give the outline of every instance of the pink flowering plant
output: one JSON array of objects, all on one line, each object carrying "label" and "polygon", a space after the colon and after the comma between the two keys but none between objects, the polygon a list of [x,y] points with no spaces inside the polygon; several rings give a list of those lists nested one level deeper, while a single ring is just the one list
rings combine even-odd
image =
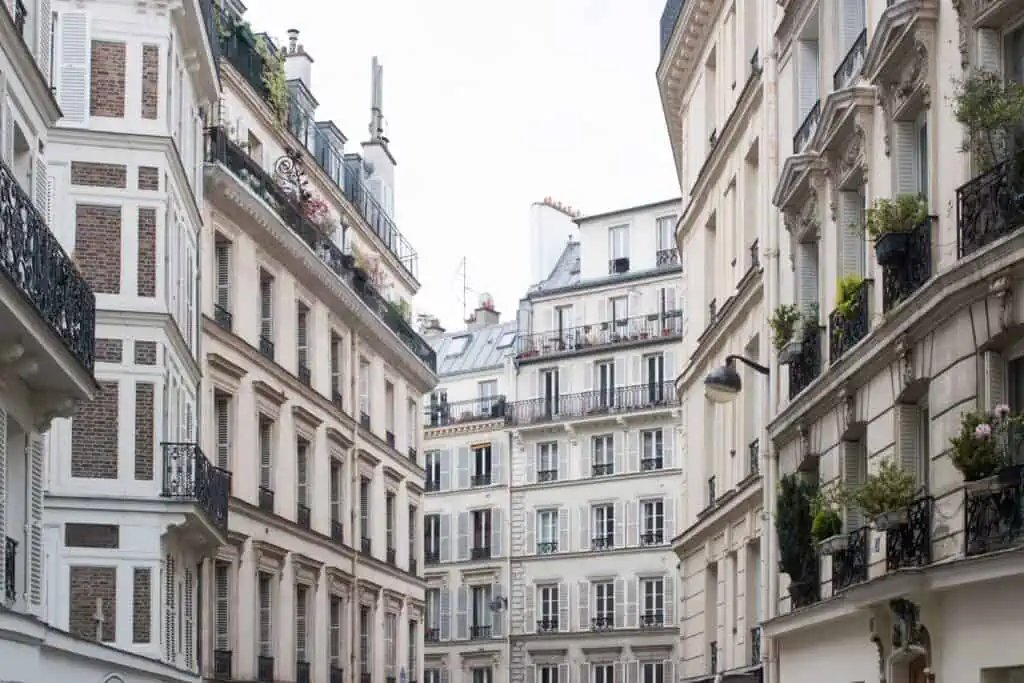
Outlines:
[{"label": "pink flowering plant", "polygon": [[960,432],[951,439],[953,464],[961,473],[966,481],[977,481],[996,474],[1010,462],[1009,447],[1015,440],[1014,433],[1019,434],[1020,426],[1024,423],[1020,416],[1011,416],[1009,406],[1001,404],[991,411],[979,411],[963,414]]}]

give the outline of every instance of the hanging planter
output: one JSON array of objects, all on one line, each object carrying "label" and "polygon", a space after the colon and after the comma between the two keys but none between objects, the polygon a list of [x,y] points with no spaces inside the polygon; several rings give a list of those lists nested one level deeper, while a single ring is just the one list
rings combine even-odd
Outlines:
[{"label": "hanging planter", "polygon": [[884,512],[875,517],[874,522],[874,527],[879,531],[886,531],[890,529],[902,526],[908,523],[909,512],[907,508],[901,508]]},{"label": "hanging planter", "polygon": [[927,201],[917,194],[901,194],[891,199],[887,198],[878,199],[867,211],[866,220],[866,229],[869,236],[875,243],[876,260],[885,268],[900,265],[905,259],[909,251],[910,242],[909,238],[912,231],[927,219]]},{"label": "hanging planter", "polygon": [[881,266],[886,267],[898,265],[904,261],[909,250],[909,234],[904,232],[889,232],[880,236],[875,243],[875,247],[876,259]]}]

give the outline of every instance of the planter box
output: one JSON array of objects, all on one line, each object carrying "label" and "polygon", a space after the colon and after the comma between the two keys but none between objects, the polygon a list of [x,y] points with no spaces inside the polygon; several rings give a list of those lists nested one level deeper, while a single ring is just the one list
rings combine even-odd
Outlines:
[{"label": "planter box", "polygon": [[802,349],[802,341],[792,340],[785,344],[779,352],[779,364],[788,364],[793,362],[800,356]]},{"label": "planter box", "polygon": [[997,473],[981,479],[972,481],[968,481],[964,483],[964,487],[968,492],[975,493],[994,492],[1008,488],[1013,488],[1021,484],[1020,471],[1015,467],[1007,467]]},{"label": "planter box", "polygon": [[909,242],[910,234],[907,232],[888,232],[880,236],[875,243],[876,258],[879,264],[883,266],[893,266],[898,265],[903,262],[909,249]]},{"label": "planter box", "polygon": [[905,508],[886,512],[879,515],[875,518],[874,523],[875,528],[880,531],[886,531],[889,529],[901,526],[906,524],[908,520],[908,510]]},{"label": "planter box", "polygon": [[847,550],[849,538],[847,534],[840,534],[828,538],[819,543],[819,550],[824,555],[831,555],[838,551]]}]

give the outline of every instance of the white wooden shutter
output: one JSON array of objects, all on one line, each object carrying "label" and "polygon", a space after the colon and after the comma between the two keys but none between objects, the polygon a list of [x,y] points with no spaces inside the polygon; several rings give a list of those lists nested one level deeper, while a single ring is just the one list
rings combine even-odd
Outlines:
[{"label": "white wooden shutter", "polygon": [[[862,276],[864,272],[865,252],[865,234],[862,218],[863,202],[859,192],[840,191],[838,200],[836,229],[838,233],[837,245],[840,276],[853,275]],[[853,0],[845,0],[848,4]]]},{"label": "white wooden shutter", "polygon": [[536,587],[533,583],[528,583],[523,587],[524,595],[523,632],[526,633],[532,633],[536,631],[535,609],[534,610]]},{"label": "white wooden shutter", "polygon": [[176,662],[177,656],[177,610],[175,564],[174,558],[167,554],[164,565],[165,579],[164,632],[164,648],[165,660],[172,664]]},{"label": "white wooden shutter", "polygon": [[220,239],[215,246],[216,270],[216,304],[226,310],[230,310],[230,287],[231,273],[230,268],[231,244]]},{"label": "white wooden shutter", "polygon": [[216,395],[215,404],[217,435],[216,466],[225,470],[230,470],[230,407],[229,398],[224,395]]},{"label": "white wooden shutter", "polygon": [[674,668],[674,661],[671,659],[667,659],[663,661],[663,681],[660,683],[676,683]]},{"label": "white wooden shutter", "polygon": [[492,508],[491,543],[491,549],[492,557],[502,557],[504,553],[503,544],[503,533],[504,529],[503,516],[503,510],[499,507]]},{"label": "white wooden shutter", "polygon": [[639,661],[634,659],[627,662],[627,683],[640,683],[639,670]]},{"label": "white wooden shutter", "polygon": [[[857,441],[842,441],[841,446],[843,473],[843,485],[848,491],[852,491],[865,482],[866,476],[866,460],[861,442]],[[844,511],[845,531],[851,532],[860,528],[865,524],[863,514],[855,504],[847,504]]]},{"label": "white wooden shutter", "polygon": [[897,194],[917,194],[919,190],[918,185],[918,174],[916,168],[916,147],[917,138],[914,122],[898,121],[893,123],[893,137],[895,190]]},{"label": "white wooden shutter", "polygon": [[839,21],[840,47],[842,54],[839,59],[843,59],[864,28],[865,24],[865,0],[842,0],[838,19]]},{"label": "white wooden shutter", "polygon": [[663,448],[662,452],[663,458],[663,465],[665,469],[670,469],[675,467],[675,429],[672,425],[662,429],[663,441]]},{"label": "white wooden shutter", "polygon": [[273,610],[272,579],[257,573],[258,580],[259,602],[259,633],[258,654],[264,656],[272,656],[274,651],[273,642]]},{"label": "white wooden shutter", "polygon": [[452,561],[451,550],[451,515],[441,513],[439,516],[440,525],[439,544],[438,548],[441,562],[447,562]]},{"label": "white wooden shutter", "polygon": [[29,506],[30,520],[27,526],[28,552],[28,601],[33,614],[41,615],[44,603],[43,542],[43,507],[45,464],[45,453],[43,437],[34,433],[29,439],[30,495]]},{"label": "white wooden shutter", "polygon": [[500,485],[507,481],[504,475],[505,461],[504,455],[505,451],[505,442],[500,439],[491,443],[492,461],[492,483]]},{"label": "white wooden shutter", "polygon": [[524,536],[524,546],[522,554],[531,555],[536,553],[535,530],[536,518],[537,512],[533,509],[525,511],[526,523],[526,528]]},{"label": "white wooden shutter", "polygon": [[468,447],[460,447],[457,452],[456,471],[456,488],[461,490],[470,488],[470,452]]},{"label": "white wooden shutter", "polygon": [[216,562],[214,570],[214,590],[215,594],[214,619],[215,637],[214,646],[215,650],[231,650],[230,637],[230,565],[224,562]]},{"label": "white wooden shutter", "polygon": [[[487,607],[491,616],[492,636],[498,638],[503,638],[505,634],[505,616],[508,612],[504,610],[496,612]],[[492,599],[499,602],[505,597],[504,588],[500,582],[494,582],[491,586]]]},{"label": "white wooden shutter", "polygon": [[665,542],[671,542],[675,535],[676,513],[677,500],[675,495],[670,494],[664,498],[664,532]]},{"label": "white wooden shutter", "polygon": [[33,170],[33,189],[34,195],[33,200],[39,213],[47,221],[48,227],[50,212],[48,202],[50,194],[49,189],[49,180],[46,163],[41,155],[35,156],[35,162]]},{"label": "white wooden shutter", "polygon": [[627,530],[625,542],[627,547],[635,547],[639,545],[639,536],[640,504],[637,500],[626,501],[625,511],[626,523],[626,530]]},{"label": "white wooden shutter", "polygon": [[470,514],[467,510],[457,513],[457,555],[455,559],[460,561],[469,559],[470,523]]},{"label": "white wooden shutter", "polygon": [[[579,664],[578,677],[578,683],[590,683],[591,679],[591,664],[588,662],[582,662]],[[583,630],[582,624],[580,629]],[[603,683],[611,683],[606,681]]]},{"label": "white wooden shutter", "polygon": [[[273,340],[273,280],[267,275],[261,273],[260,287],[261,325],[261,335],[268,340]],[[363,375],[363,368],[361,368],[361,398],[363,398],[362,394],[367,388]]]},{"label": "white wooden shutter", "polygon": [[50,0],[37,0],[37,20],[36,59],[41,73],[45,82],[49,85],[51,66],[50,58],[51,48],[51,33],[53,20]]},{"label": "white wooden shutter", "polygon": [[451,490],[451,449],[444,449],[439,452],[439,486],[441,491]]},{"label": "white wooden shutter", "polygon": [[13,151],[14,129],[13,107],[8,99],[4,97],[2,103],[2,109],[0,109],[0,161],[2,161],[10,167],[13,163]]},{"label": "white wooden shutter", "polygon": [[985,384],[985,394],[982,405],[977,406],[983,410],[991,410],[1001,404],[1007,403],[1007,394],[1005,386],[1006,364],[1001,354],[995,351],[985,351],[983,358],[983,372]]},{"label": "white wooden shutter", "polygon": [[619,548],[625,547],[625,519],[626,515],[624,509],[624,503],[621,501],[616,501],[614,505],[615,524],[614,531],[614,547]]},{"label": "white wooden shutter", "polygon": [[469,608],[469,586],[465,585],[461,585],[456,588],[457,593],[456,600],[456,630],[455,639],[460,640],[465,640],[469,638],[468,610]]},{"label": "white wooden shutter", "polygon": [[894,406],[896,420],[897,434],[896,446],[897,450],[897,461],[904,470],[914,474],[915,480],[919,483],[923,482],[926,472],[920,472],[921,464],[919,454],[919,439],[921,435],[921,411],[917,405],[900,403]]},{"label": "white wooden shutter", "polygon": [[586,580],[579,580],[577,587],[578,615],[578,629],[584,631],[589,629],[590,619],[590,607],[591,589],[590,582]]},{"label": "white wooden shutter", "polygon": [[623,431],[618,433],[613,433],[611,441],[613,452],[613,470],[614,474],[621,474],[625,472],[625,466],[626,436]]},{"label": "white wooden shutter", "polygon": [[89,13],[80,11],[62,11],[59,15],[59,61],[57,91],[57,97],[63,117],[61,121],[67,125],[79,127],[87,125],[89,110],[89,87],[91,50],[90,45]]},{"label": "white wooden shutter", "polygon": [[578,512],[580,539],[580,544],[579,551],[591,550],[590,518],[591,510],[589,506],[584,505],[579,507]]},{"label": "white wooden shutter", "polygon": [[260,486],[266,489],[272,490],[273,486],[273,465],[272,454],[273,446],[272,442],[273,428],[272,424],[268,421],[264,419],[260,425]]},{"label": "white wooden shutter", "polygon": [[979,28],[977,32],[977,66],[979,70],[997,75],[1002,75],[1001,36],[1000,30],[991,28]]},{"label": "white wooden shutter", "polygon": [[626,613],[625,628],[637,628],[638,624],[637,612],[638,610],[638,579],[634,578],[630,578],[626,584]]},{"label": "white wooden shutter", "polygon": [[798,118],[795,130],[801,125],[819,98],[818,41],[808,40],[798,40],[797,45],[798,94]]},{"label": "white wooden shutter", "polygon": [[[614,662],[614,683],[624,683],[624,662],[618,660]],[[617,621],[617,626],[621,623]]]},{"label": "white wooden shutter", "polygon": [[191,568],[186,567],[184,574],[184,583],[183,587],[184,595],[184,636],[185,664],[188,669],[195,669],[195,601],[194,597],[196,584],[195,577]]},{"label": "white wooden shutter", "polygon": [[802,242],[797,244],[797,269],[798,301],[804,311],[819,301],[818,254],[819,245],[817,240],[809,242]]},{"label": "white wooden shutter", "polygon": [[558,552],[570,552],[570,535],[569,510],[566,506],[558,509]]},{"label": "white wooden shutter", "polygon": [[[5,518],[6,500],[6,455],[7,433],[7,414],[5,409],[0,405],[0,539],[6,539],[6,522]],[[6,586],[5,580],[5,574],[6,562],[0,562],[0,585]],[[0,547],[5,550],[5,545]]]},{"label": "white wooden shutter", "polygon": [[570,630],[570,592],[569,583],[565,582],[559,584],[558,589],[558,630],[561,632],[566,632]]},{"label": "white wooden shutter", "polygon": [[451,640],[452,636],[451,629],[451,590],[446,584],[439,589],[439,624],[440,638],[446,641]]},{"label": "white wooden shutter", "polygon": [[639,432],[630,432],[626,434],[627,452],[627,472],[634,473],[640,471],[640,457]]},{"label": "white wooden shutter", "polygon": [[674,579],[672,575],[668,574],[663,579],[664,599],[663,597],[664,623],[665,626],[671,628],[675,626],[675,590]]},{"label": "white wooden shutter", "polygon": [[570,683],[570,665],[567,663],[562,663],[558,665],[558,683]]},{"label": "white wooden shutter", "polygon": [[556,479],[562,481],[570,479],[569,465],[570,461],[569,454],[569,443],[565,441],[558,442],[557,455],[555,466],[556,470]]}]

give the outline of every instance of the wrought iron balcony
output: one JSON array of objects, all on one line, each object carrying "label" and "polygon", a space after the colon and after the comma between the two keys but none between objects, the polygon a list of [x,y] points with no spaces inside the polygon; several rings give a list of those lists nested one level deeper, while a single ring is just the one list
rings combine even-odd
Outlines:
[{"label": "wrought iron balcony", "polygon": [[331,396],[332,403],[339,411],[343,410],[343,396],[340,390],[335,387],[332,391],[332,398]]},{"label": "wrought iron balcony", "polygon": [[329,673],[329,683],[344,683],[344,669],[339,667],[330,666]]},{"label": "wrought iron balcony", "polygon": [[342,522],[333,518],[331,521],[331,539],[339,543],[343,543],[344,535],[344,526]]},{"label": "wrought iron balcony", "polygon": [[978,555],[1017,546],[1024,540],[1024,486],[1024,465],[1011,465],[1000,472],[998,484],[987,490],[979,491],[965,491],[966,523],[966,546],[965,551],[967,555]]},{"label": "wrought iron balcony", "polygon": [[882,267],[883,311],[887,312],[909,297],[932,276],[932,225],[936,218],[929,217],[908,234],[907,251],[902,261],[896,265]]},{"label": "wrought iron balcony", "polygon": [[543,483],[557,481],[558,479],[558,469],[547,469],[545,470],[538,470],[536,474],[536,479],[538,483]]},{"label": "wrought iron balcony", "polygon": [[605,631],[614,629],[615,625],[613,615],[601,615],[591,619],[591,631]]},{"label": "wrought iron balcony", "polygon": [[675,27],[681,13],[684,0],[667,0],[660,21],[660,53],[663,59]]},{"label": "wrought iron balcony", "polygon": [[304,529],[310,529],[311,523],[311,513],[310,508],[306,505],[298,503],[296,513],[297,524]]},{"label": "wrought iron balcony", "polygon": [[275,357],[275,344],[265,336],[261,335],[259,338],[259,350],[261,354],[269,360],[273,361]]},{"label": "wrought iron balcony", "polygon": [[440,639],[440,629],[435,627],[426,627],[424,631],[424,638],[425,642],[438,642]]},{"label": "wrought iron balcony", "polygon": [[855,84],[860,75],[866,55],[867,47],[867,29],[865,28],[858,36],[833,75],[833,90],[839,91]]},{"label": "wrought iron balcony", "polygon": [[163,442],[162,445],[164,464],[162,495],[168,498],[194,501],[205,514],[213,525],[223,530],[227,528],[229,489],[230,491],[231,474],[211,464],[197,444]]},{"label": "wrought iron balcony", "polygon": [[658,455],[659,456],[652,456],[641,458],[641,471],[654,471],[664,469],[664,460],[662,456]]},{"label": "wrought iron balcony", "polygon": [[603,535],[599,535],[592,538],[592,549],[598,550],[611,549],[615,547],[614,540],[614,534],[605,534]]},{"label": "wrought iron balcony", "polygon": [[232,330],[233,322],[233,317],[231,312],[225,307],[218,304],[214,304],[214,322],[223,329],[230,332]]},{"label": "wrought iron balcony", "polygon": [[482,546],[478,546],[471,548],[471,559],[475,560],[490,559],[492,555],[492,548],[488,545],[484,545]]},{"label": "wrought iron balcony", "polygon": [[821,347],[821,328],[816,326],[805,331],[799,355],[788,365],[789,379],[789,397],[791,401],[822,373]]},{"label": "wrought iron balcony", "polygon": [[614,463],[600,463],[592,465],[592,476],[596,477],[601,476],[608,476],[614,474]]},{"label": "wrought iron balcony", "polygon": [[661,249],[656,252],[656,266],[660,267],[676,265],[680,263],[679,250],[672,246],[671,248]]},{"label": "wrought iron balcony", "polygon": [[548,398],[544,397],[510,403],[509,423],[517,425],[541,424],[575,418],[585,418],[606,415],[619,415],[626,412],[647,410],[679,405],[676,395],[674,382],[663,382],[620,387],[608,390],[596,390]]},{"label": "wrought iron balcony", "polygon": [[717,483],[716,476],[713,475],[707,479],[708,506],[709,508],[715,505],[717,498]]},{"label": "wrought iron balcony", "polygon": [[759,240],[755,239],[749,247],[749,270],[754,270],[760,267],[759,252]]},{"label": "wrought iron balcony", "polygon": [[424,550],[424,560],[426,565],[435,565],[441,563],[440,554],[439,550]]},{"label": "wrought iron balcony", "polygon": [[416,558],[410,558],[408,561],[408,573],[417,576],[419,575],[418,568],[418,564]]},{"label": "wrought iron balcony", "polygon": [[233,676],[233,652],[229,650],[214,649],[213,654],[213,674],[215,679],[231,680]]},{"label": "wrought iron balcony", "polygon": [[370,555],[372,548],[371,538],[362,535],[360,548],[361,552],[365,555]]},{"label": "wrought iron balcony", "polygon": [[14,0],[14,8],[13,19],[16,30],[18,34],[23,40],[28,41],[25,31],[27,19],[27,10],[22,0]]},{"label": "wrought iron balcony", "polygon": [[274,657],[262,655],[257,656],[257,679],[258,683],[274,683],[274,676],[275,662]]},{"label": "wrought iron balcony", "polygon": [[492,628],[490,625],[474,625],[470,627],[470,639],[475,640],[491,638]]},{"label": "wrought iron balcony", "polygon": [[385,557],[387,563],[392,565],[396,565],[396,549],[392,547],[387,547]]},{"label": "wrought iron balcony", "polygon": [[853,585],[866,581],[868,577],[869,559],[869,527],[863,527],[848,533],[848,540],[846,548],[835,552],[832,556],[832,590],[834,594]]},{"label": "wrought iron balcony", "polygon": [[616,275],[628,273],[630,269],[630,261],[629,257],[619,257],[608,260],[608,275]]},{"label": "wrought iron balcony", "polygon": [[914,502],[907,510],[907,519],[903,524],[891,525],[886,532],[886,563],[888,571],[910,567],[923,567],[931,563],[931,533],[933,498],[925,497]]},{"label": "wrought iron balcony", "polygon": [[755,475],[759,474],[760,468],[759,439],[754,439],[748,446],[748,462],[749,472],[751,475]]},{"label": "wrought iron balcony", "polygon": [[371,420],[369,414],[361,411],[360,414],[360,426],[364,429],[371,430]]},{"label": "wrought iron balcony", "polygon": [[275,495],[273,490],[267,487],[260,486],[258,490],[258,508],[264,511],[273,513],[275,508]]},{"label": "wrought iron balcony", "polygon": [[311,371],[309,367],[306,363],[300,361],[297,366],[297,377],[301,383],[307,386],[311,386]]},{"label": "wrought iron balcony", "polygon": [[558,552],[558,543],[555,541],[548,541],[544,542],[537,542],[537,554],[552,554]]},{"label": "wrought iron balcony", "polygon": [[[378,291],[365,272],[357,266],[353,257],[345,253],[329,238],[322,235],[320,230],[306,217],[302,204],[303,198],[295,199],[295,192],[290,193],[256,161],[230,139],[220,127],[209,128],[206,137],[206,160],[210,163],[221,163],[274,210],[285,224],[341,279],[346,282],[377,317],[397,336],[410,352],[417,356],[430,370],[436,372],[436,354],[430,345],[414,330],[401,312]],[[277,161],[277,175],[301,173],[302,157],[293,151]]]},{"label": "wrought iron balcony", "polygon": [[558,618],[545,618],[537,621],[537,633],[544,633],[557,632],[559,629],[559,622]]},{"label": "wrought iron balcony", "polygon": [[440,490],[440,483],[437,479],[433,479],[427,478],[425,482],[424,488],[426,492],[435,492]]},{"label": "wrought iron balcony", "polygon": [[15,602],[17,595],[17,569],[18,565],[17,556],[17,550],[18,542],[11,538],[5,536],[4,553],[4,565],[5,569],[4,582],[4,594],[5,602],[9,604]]},{"label": "wrought iron balcony", "polygon": [[761,663],[761,629],[759,625],[751,628],[749,632],[750,636],[750,647],[751,655],[750,666],[756,666]]},{"label": "wrought iron balcony", "polygon": [[960,258],[965,258],[976,251],[1024,226],[1024,156],[1022,152],[977,176],[957,189],[957,211],[958,253]]},{"label": "wrought iron balcony", "polygon": [[844,311],[837,309],[832,311],[829,316],[829,354],[830,364],[835,364],[847,352],[868,335],[871,323],[869,306],[870,280],[863,280],[853,293],[848,308]]},{"label": "wrought iron balcony", "polygon": [[505,419],[506,413],[506,399],[504,395],[498,395],[453,402],[433,402],[424,408],[425,428],[446,426],[480,421]]},{"label": "wrought iron balcony", "polygon": [[709,673],[714,674],[718,672],[718,645],[717,641],[711,641],[709,644]]},{"label": "wrought iron balcony", "polygon": [[411,462],[417,463],[418,459],[418,454],[417,449],[413,446],[408,446],[408,457]]},{"label": "wrought iron balcony", "polygon": [[665,540],[664,530],[649,530],[640,534],[640,543],[644,546],[663,544]]},{"label": "wrought iron balcony", "polygon": [[372,673],[368,672],[364,672],[360,674],[360,683],[372,683]]},{"label": "wrought iron balcony", "polygon": [[296,683],[310,683],[310,663],[305,661],[298,660],[296,663]]},{"label": "wrought iron balcony", "polygon": [[[0,161],[0,272],[36,311],[82,367],[91,373],[94,367],[95,327],[95,296],[89,285],[46,224],[30,198],[22,189],[6,164]],[[17,332],[12,329],[4,332]]]},{"label": "wrought iron balcony", "polygon": [[820,116],[820,100],[818,100],[807,114],[793,137],[793,154],[799,154],[804,152],[811,139],[816,131]]},{"label": "wrought iron balcony", "polygon": [[385,435],[385,441],[389,448],[395,449],[396,439],[395,434],[391,430],[386,430]]},{"label": "wrought iron balcony", "polygon": [[664,615],[662,611],[656,611],[643,612],[640,616],[640,628],[661,628],[665,626]]},{"label": "wrought iron balcony", "polygon": [[521,362],[538,360],[543,358],[572,353],[601,350],[617,346],[634,345],[658,341],[672,340],[682,335],[682,319],[681,310],[558,329],[551,331],[520,335],[517,339],[517,360]]},{"label": "wrought iron balcony", "polygon": [[492,484],[492,475],[489,471],[484,473],[474,474],[471,476],[470,483],[472,487],[488,486]]}]

